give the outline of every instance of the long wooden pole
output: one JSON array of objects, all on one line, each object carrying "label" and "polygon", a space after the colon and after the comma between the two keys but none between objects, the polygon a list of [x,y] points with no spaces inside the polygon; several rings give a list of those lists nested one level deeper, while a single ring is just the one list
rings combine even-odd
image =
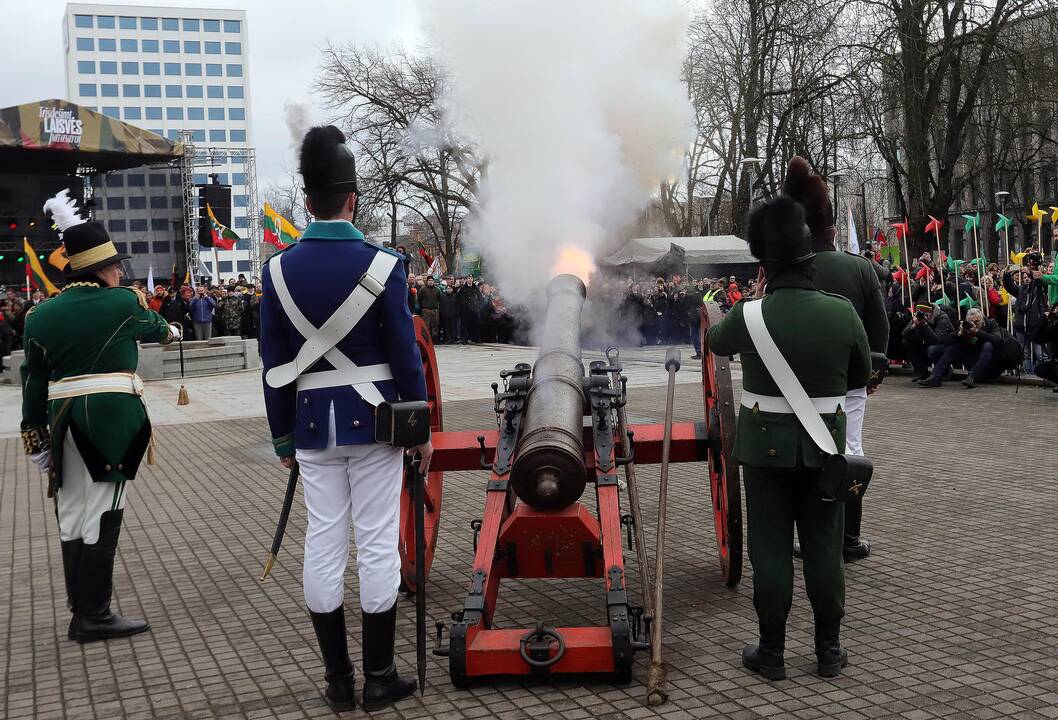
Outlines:
[{"label": "long wooden pole", "polygon": [[987,296],[983,287],[983,273],[981,268],[977,261],[981,258],[979,248],[977,224],[973,224],[973,234],[975,247],[974,258],[974,262],[976,273],[978,278],[979,296],[979,304],[984,311],[986,318],[988,313],[988,305]]}]

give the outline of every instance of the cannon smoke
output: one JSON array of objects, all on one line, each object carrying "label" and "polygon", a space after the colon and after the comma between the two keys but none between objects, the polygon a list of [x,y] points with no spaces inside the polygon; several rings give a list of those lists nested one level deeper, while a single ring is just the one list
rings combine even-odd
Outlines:
[{"label": "cannon smoke", "polygon": [[689,12],[683,0],[508,0],[496,4],[475,0],[446,0],[425,4],[423,14],[432,49],[451,74],[451,88],[445,100],[450,123],[475,140],[489,163],[479,191],[480,209],[469,219],[467,243],[481,253],[505,297],[515,303],[540,306],[548,280],[557,272],[576,272],[586,280],[591,268],[558,267],[560,256],[598,258],[618,240],[618,233],[645,208],[660,181],[678,175],[692,130],[692,110],[681,77]]}]

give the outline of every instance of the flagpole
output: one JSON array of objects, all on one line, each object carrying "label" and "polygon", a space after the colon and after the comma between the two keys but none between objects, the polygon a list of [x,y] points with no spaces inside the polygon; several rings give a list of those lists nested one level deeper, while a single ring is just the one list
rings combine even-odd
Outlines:
[{"label": "flagpole", "polygon": [[938,254],[937,255],[937,266],[941,282],[941,290],[942,298],[946,298],[946,287],[943,269],[943,264],[940,259],[942,254],[941,246],[940,229],[938,225],[934,226],[937,243]]},{"label": "flagpole", "polygon": [[911,281],[909,255],[908,251],[906,225],[905,230],[902,235],[904,254],[904,273],[906,282],[908,297],[909,309],[912,315],[914,315],[914,302]]},{"label": "flagpole", "polygon": [[983,289],[982,269],[978,263],[981,258],[979,248],[977,222],[973,224],[973,234],[975,246],[975,252],[974,265],[978,275],[979,297],[979,303],[984,311],[987,318],[987,297]]}]

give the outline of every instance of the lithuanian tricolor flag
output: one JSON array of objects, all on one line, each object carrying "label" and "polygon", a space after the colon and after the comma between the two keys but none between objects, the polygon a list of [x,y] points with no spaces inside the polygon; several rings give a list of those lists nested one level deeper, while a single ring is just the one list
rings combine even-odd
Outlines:
[{"label": "lithuanian tricolor flag", "polygon": [[301,234],[292,224],[280,215],[266,202],[263,207],[264,218],[263,222],[264,232],[264,241],[269,243],[281,250],[296,242]]},{"label": "lithuanian tricolor flag", "polygon": [[236,242],[240,240],[239,236],[233,231],[219,222],[213,213],[211,206],[207,204],[207,211],[211,226],[211,236],[214,247],[226,250],[232,250],[235,246]]},{"label": "lithuanian tricolor flag", "polygon": [[41,264],[36,252],[29,243],[28,239],[24,238],[24,253],[26,260],[26,275],[32,285],[40,289],[49,297],[54,294],[59,292],[59,289],[47,275],[45,270]]}]

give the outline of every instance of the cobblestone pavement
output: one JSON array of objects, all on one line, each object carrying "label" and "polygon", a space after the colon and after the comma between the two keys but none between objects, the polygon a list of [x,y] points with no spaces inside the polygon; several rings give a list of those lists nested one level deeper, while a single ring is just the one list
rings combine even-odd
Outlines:
[{"label": "cobblestone pavement", "polygon": [[[983,387],[971,392],[956,385],[929,391],[912,389],[903,378],[893,378],[868,406],[866,445],[878,468],[866,505],[865,529],[877,546],[872,558],[848,567],[848,615],[843,637],[853,656],[845,675],[829,682],[812,675],[811,619],[800,578],[790,623],[787,682],[767,683],[740,668],[739,650],[755,636],[751,568],[734,591],[719,580],[703,466],[679,465],[671,475],[665,654],[669,664],[670,702],[661,708],[644,707],[645,656],[638,659],[633,684],[621,687],[599,678],[574,678],[543,685],[504,681],[459,692],[450,685],[443,660],[429,656],[429,690],[379,717],[514,718],[775,717],[1058,718],[1058,545],[1055,426],[1058,397],[1041,388]],[[66,639],[60,553],[51,503],[16,439],[0,439],[0,618],[6,638],[0,657],[0,718],[302,718],[331,716],[319,694],[322,669],[301,594],[300,565],[305,512],[298,498],[278,566],[266,584],[256,581],[274,526],[286,476],[274,459],[261,418],[168,426],[158,434],[158,465],[146,468],[131,489],[115,578],[116,604],[124,613],[149,617],[153,631],[135,638],[81,646]],[[463,601],[471,559],[470,521],[481,513],[485,477],[481,472],[447,475],[440,545],[430,580],[431,618],[443,619]],[[599,580],[506,585],[500,597],[498,623],[595,624],[605,611]],[[467,400],[444,405],[448,429],[488,428],[493,422],[488,402]],[[662,387],[635,388],[628,410],[633,421],[657,420],[663,412]],[[401,598],[398,647],[404,671],[414,672],[413,600]],[[690,383],[679,387],[678,420],[700,419],[700,389]],[[646,496],[656,493],[657,467],[641,468]],[[356,577],[348,573],[348,605],[355,607]],[[632,589],[637,590],[634,554],[628,551]],[[360,642],[354,633],[350,648],[358,660]]]}]

